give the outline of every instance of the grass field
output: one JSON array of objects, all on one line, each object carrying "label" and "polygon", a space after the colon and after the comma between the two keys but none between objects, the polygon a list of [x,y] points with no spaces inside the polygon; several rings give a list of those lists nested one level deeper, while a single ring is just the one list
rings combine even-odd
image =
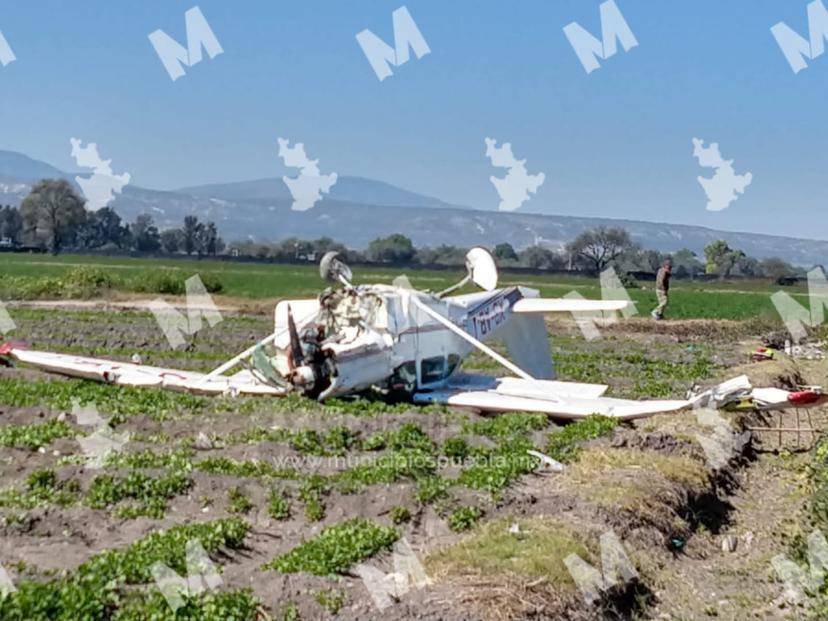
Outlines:
[{"label": "grass field", "polygon": [[[317,265],[296,265],[245,263],[211,260],[178,260],[120,257],[97,257],[73,255],[58,256],[2,254],[0,258],[0,293],[5,301],[16,298],[15,291],[21,284],[47,278],[60,278],[81,266],[104,268],[117,280],[135,283],[162,272],[185,279],[195,274],[216,279],[222,284],[222,296],[259,300],[314,296],[326,285],[319,278]],[[782,288],[807,306],[807,289],[802,285],[783,288],[765,281],[701,282],[674,280],[671,290],[669,316],[677,319],[779,319],[770,296]],[[601,298],[598,279],[584,276],[503,273],[500,280],[500,285],[522,285],[538,288],[545,297],[559,297],[574,291],[588,298]],[[369,267],[354,269],[356,283],[390,283],[396,276],[406,275],[414,287],[438,291],[454,283],[462,276],[462,269],[441,271]],[[656,304],[652,283],[643,283],[640,288],[627,290],[640,314],[649,312]]]}]

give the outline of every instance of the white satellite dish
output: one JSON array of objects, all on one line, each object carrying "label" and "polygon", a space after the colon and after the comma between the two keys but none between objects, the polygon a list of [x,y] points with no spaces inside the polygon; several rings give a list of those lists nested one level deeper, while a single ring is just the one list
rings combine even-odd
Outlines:
[{"label": "white satellite dish", "polygon": [[491,291],[496,288],[498,280],[498,274],[496,265],[493,257],[486,248],[478,247],[474,247],[467,252],[466,257],[466,266],[472,281],[481,288],[487,291]]}]

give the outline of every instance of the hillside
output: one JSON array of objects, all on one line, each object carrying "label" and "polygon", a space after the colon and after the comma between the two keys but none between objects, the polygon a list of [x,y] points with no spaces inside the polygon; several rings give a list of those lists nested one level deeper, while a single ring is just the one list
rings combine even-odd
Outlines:
[{"label": "hillside", "polygon": [[[332,237],[354,248],[365,247],[373,238],[399,232],[409,236],[418,246],[457,245],[461,246],[482,245],[489,246],[506,241],[519,248],[538,243],[558,249],[583,230],[598,226],[622,226],[644,247],[665,251],[688,248],[699,254],[708,243],[719,238],[757,258],[776,256],[800,265],[824,263],[828,257],[828,241],[802,239],[760,234],[722,231],[697,226],[616,219],[477,210],[453,205],[378,181],[359,177],[342,177],[323,200],[306,212],[295,212],[290,209],[292,200],[281,178],[204,185],[172,191],[159,191],[130,185],[111,203],[121,216],[131,222],[139,213],[151,213],[160,229],[179,226],[186,214],[197,214],[201,220],[215,220],[224,239],[274,240],[292,236],[307,238]],[[33,181],[44,176],[62,176],[73,181],[74,174],[64,173],[49,165],[14,152],[0,151],[0,203],[18,205],[26,195]]]}]

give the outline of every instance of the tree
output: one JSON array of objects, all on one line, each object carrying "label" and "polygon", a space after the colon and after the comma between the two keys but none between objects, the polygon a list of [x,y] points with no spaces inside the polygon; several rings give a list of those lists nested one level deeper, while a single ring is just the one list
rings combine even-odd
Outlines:
[{"label": "tree", "polygon": [[207,228],[204,224],[199,224],[195,232],[195,249],[199,259],[207,253],[207,246],[209,243],[209,234]]},{"label": "tree", "polygon": [[460,266],[465,264],[466,249],[444,244],[433,249],[429,248],[424,253],[417,249],[416,254],[417,259],[420,263],[429,264],[454,265]]},{"label": "tree", "polygon": [[209,222],[205,224],[199,223],[195,229],[195,249],[200,259],[203,255],[214,256],[217,254],[219,244],[221,241],[218,235],[218,231],[214,222]]},{"label": "tree", "polygon": [[764,276],[772,278],[777,284],[781,284],[796,274],[793,266],[780,258],[773,257],[760,261],[759,268]]},{"label": "tree", "polygon": [[742,251],[733,249],[723,240],[717,240],[705,246],[704,251],[706,261],[705,270],[707,274],[717,274],[722,279],[730,275],[734,267],[740,259],[745,256]]},{"label": "tree", "polygon": [[45,238],[49,249],[53,254],[57,254],[66,242],[71,242],[74,238],[78,228],[86,218],[85,202],[65,179],[46,179],[36,183],[21,204],[20,213],[23,224],[24,235],[28,235],[35,242],[40,238]]},{"label": "tree", "polygon": [[411,240],[401,234],[394,234],[384,238],[378,238],[369,243],[367,254],[370,260],[375,261],[398,263],[402,263],[409,262],[415,255],[416,251]]},{"label": "tree", "polygon": [[567,250],[583,262],[596,273],[600,273],[611,263],[624,253],[637,249],[626,230],[621,228],[614,228],[598,227],[581,233],[571,242],[567,246]]},{"label": "tree", "polygon": [[673,273],[678,277],[687,276],[692,277],[704,273],[705,269],[703,264],[698,259],[696,253],[688,249],[684,248],[673,253],[671,258],[673,266]]},{"label": "tree", "polygon": [[529,246],[520,253],[520,262],[527,267],[535,269],[563,269],[566,264],[564,257],[553,251],[543,247],[535,245],[536,246]]},{"label": "tree", "polygon": [[0,238],[12,240],[11,243],[18,244],[22,241],[21,236],[23,225],[19,210],[11,206],[5,206],[0,211]]},{"label": "tree", "polygon": [[189,215],[184,217],[184,225],[182,230],[183,234],[183,248],[188,256],[197,251],[200,232],[202,226],[197,217],[192,215]]},{"label": "tree", "polygon": [[120,216],[112,209],[107,206],[96,211],[88,212],[85,222],[78,228],[77,239],[78,246],[85,248],[99,248],[111,243],[119,248],[128,247],[130,239],[130,235],[128,227],[122,225]]},{"label": "tree", "polygon": [[737,257],[734,268],[737,273],[743,276],[758,276],[761,272],[758,259],[747,256],[741,252],[741,256]]},{"label": "tree", "polygon": [[293,246],[293,259],[309,260],[314,252],[312,241],[306,240],[295,240]]},{"label": "tree", "polygon": [[161,246],[160,235],[158,230],[149,214],[140,214],[135,221],[130,227],[136,250],[143,252],[153,252],[158,250]]},{"label": "tree", "polygon": [[130,235],[128,227],[122,224],[121,218],[111,207],[105,207],[93,212],[96,220],[100,225],[105,243],[115,244],[119,248],[128,247],[130,242]]},{"label": "tree", "polygon": [[517,260],[518,256],[515,250],[511,244],[505,242],[496,245],[493,252],[495,258],[501,260]]},{"label": "tree", "polygon": [[667,256],[656,250],[649,249],[638,252],[638,254],[636,263],[646,272],[657,273],[662,266]]},{"label": "tree", "polygon": [[317,255],[323,255],[330,251],[335,251],[340,253],[344,256],[347,252],[347,248],[342,244],[333,240],[333,239],[326,237],[322,237],[312,242],[313,250]]},{"label": "tree", "polygon": [[214,256],[218,253],[220,244],[222,244],[221,240],[218,234],[217,227],[213,221],[207,223],[204,236],[205,242],[204,252],[209,256]]},{"label": "tree", "polygon": [[161,246],[165,252],[170,254],[178,252],[183,244],[183,233],[181,229],[168,229],[161,232],[160,237]]}]

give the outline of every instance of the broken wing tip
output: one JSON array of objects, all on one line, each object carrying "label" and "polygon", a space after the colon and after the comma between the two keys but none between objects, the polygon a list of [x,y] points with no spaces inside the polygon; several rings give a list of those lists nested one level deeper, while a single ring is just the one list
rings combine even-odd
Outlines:
[{"label": "broken wing tip", "polygon": [[18,349],[27,349],[26,345],[18,342],[9,341],[0,344],[0,356],[7,356],[12,354],[13,350]]}]

